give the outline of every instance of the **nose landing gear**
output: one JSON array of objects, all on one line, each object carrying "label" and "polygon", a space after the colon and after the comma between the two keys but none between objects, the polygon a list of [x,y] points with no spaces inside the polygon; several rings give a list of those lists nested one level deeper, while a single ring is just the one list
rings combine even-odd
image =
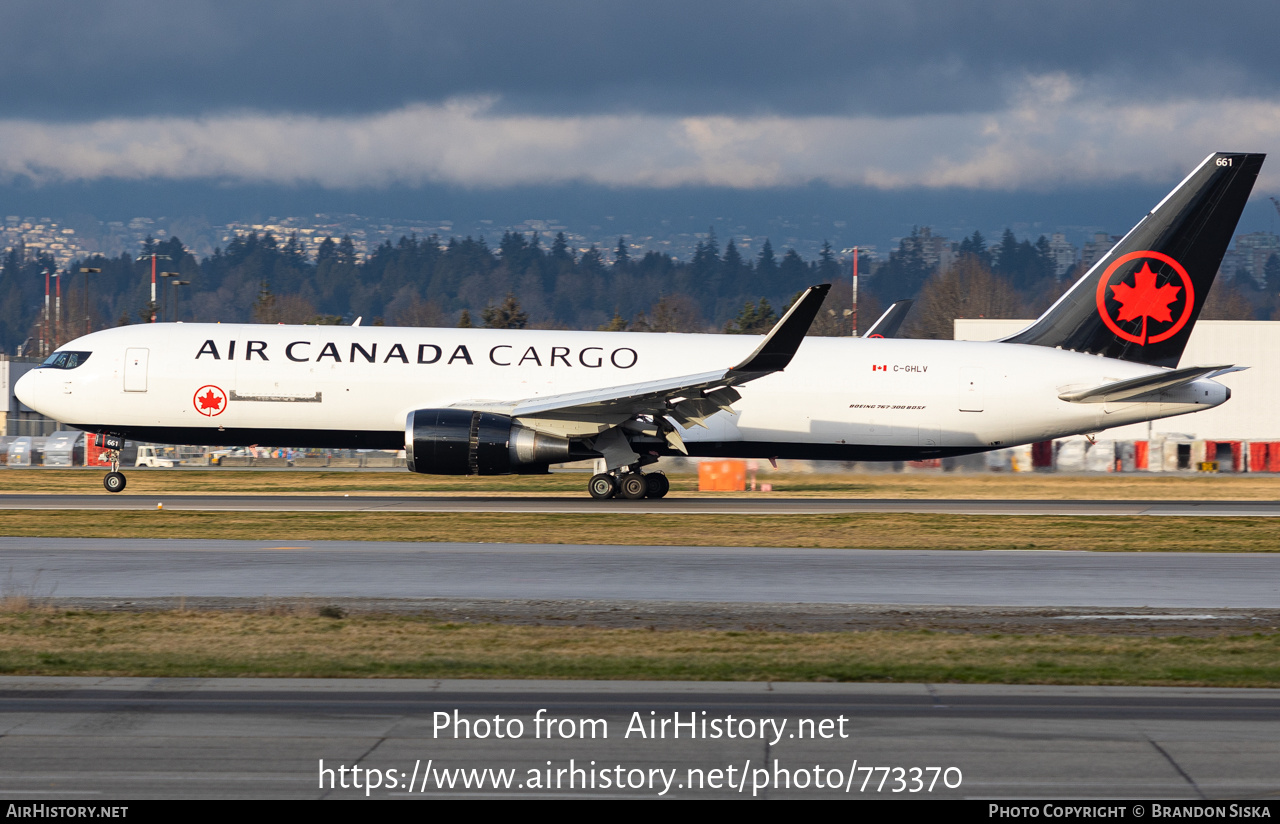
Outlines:
[{"label": "nose landing gear", "polygon": [[121,452],[124,446],[124,441],[122,437],[111,435],[104,435],[102,445],[106,448],[111,467],[111,471],[104,476],[103,485],[108,492],[115,493],[123,491],[126,486],[126,479],[124,474],[119,471]]},{"label": "nose landing gear", "polygon": [[664,473],[660,472],[646,473],[627,471],[616,473],[602,473],[594,475],[589,482],[588,489],[594,499],[601,500],[618,497],[630,500],[638,500],[646,498],[660,499],[669,492],[670,484]]}]

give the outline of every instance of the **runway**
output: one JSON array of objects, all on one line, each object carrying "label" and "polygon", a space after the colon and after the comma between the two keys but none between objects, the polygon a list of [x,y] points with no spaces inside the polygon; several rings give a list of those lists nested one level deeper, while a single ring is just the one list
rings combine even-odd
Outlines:
[{"label": "runway", "polygon": [[11,538],[0,538],[0,568],[6,571],[8,589],[51,598],[272,597],[547,599],[764,603],[1147,607],[1182,609],[1227,608],[1275,608],[1280,605],[1280,554],[870,550],[845,549],[506,544]]},{"label": "runway", "polygon": [[[1248,799],[1280,794],[1280,690],[1255,690],[894,684],[173,679],[0,677],[0,795],[60,804],[73,799],[225,798],[417,797],[514,795],[518,797],[991,798]],[[639,734],[635,723],[674,717],[678,720],[719,720],[732,737],[687,725],[677,738],[669,725],[661,737]],[[462,722],[502,719],[505,737],[454,737],[454,711]],[[540,709],[568,736],[552,735],[534,721]],[[464,789],[458,768],[480,770],[480,781]],[[366,771],[351,787],[353,766],[377,772],[377,787]],[[604,774],[622,779],[621,785],[602,786]]]},{"label": "runway", "polygon": [[906,513],[988,515],[1131,516],[1268,517],[1280,517],[1280,501],[1132,500],[1022,500],[799,498],[771,497],[762,494],[749,498],[670,498],[659,500],[595,500],[585,497],[526,497],[511,495],[484,497],[414,497],[343,495],[178,495],[104,494],[0,494],[0,509],[35,510],[148,510],[162,503],[165,509],[180,511],[397,512],[465,512],[490,513],[792,515],[879,513]]}]

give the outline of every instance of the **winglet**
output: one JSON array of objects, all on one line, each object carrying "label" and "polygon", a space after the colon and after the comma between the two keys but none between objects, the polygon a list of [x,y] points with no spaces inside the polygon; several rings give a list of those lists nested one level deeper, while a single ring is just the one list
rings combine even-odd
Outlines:
[{"label": "winglet", "polygon": [[745,360],[729,370],[728,377],[741,377],[749,373],[758,374],[784,370],[790,362],[813,322],[830,288],[831,284],[820,284],[809,287],[784,315],[769,333],[757,349]]},{"label": "winglet", "polygon": [[913,299],[905,299],[894,302],[866,332],[863,337],[868,338],[891,338],[896,337],[901,326],[913,304]]}]

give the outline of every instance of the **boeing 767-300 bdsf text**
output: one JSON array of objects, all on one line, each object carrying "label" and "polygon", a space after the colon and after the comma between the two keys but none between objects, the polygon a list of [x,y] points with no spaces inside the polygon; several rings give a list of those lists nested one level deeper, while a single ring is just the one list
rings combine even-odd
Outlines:
[{"label": "boeing 767-300 bdsf text", "polygon": [[[1206,159],[1030,327],[999,342],[805,337],[830,287],[810,287],[763,340],[734,335],[165,323],[128,326],[96,332],[69,342],[19,380],[15,392],[22,402],[46,416],[103,436],[107,446],[118,450],[124,439],[184,444],[406,449],[409,470],[430,474],[541,473],[553,463],[602,458],[604,470],[589,480],[593,497],[662,497],[669,487],[663,474],[641,472],[663,455],[854,460],[902,460],[953,456],[1083,433],[1201,410],[1224,403],[1231,393],[1211,378],[1234,367],[1225,363],[1178,367],[1182,354],[1265,156],[1217,152]],[[116,460],[103,484],[113,492],[126,485]]]}]

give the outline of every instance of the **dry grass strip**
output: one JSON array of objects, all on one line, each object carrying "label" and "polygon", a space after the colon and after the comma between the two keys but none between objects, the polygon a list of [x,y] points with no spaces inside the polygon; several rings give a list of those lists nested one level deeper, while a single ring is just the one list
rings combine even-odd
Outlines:
[{"label": "dry grass strip", "polygon": [[1280,552],[1280,519],[1240,517],[1102,517],[899,514],[790,515],[435,513],[303,512],[53,511],[0,510],[0,536],[110,538],[178,538],[309,541],[324,540],[722,546],[980,550],[1038,549],[1110,551]]},{"label": "dry grass strip", "polygon": [[120,676],[267,677],[559,678],[681,680],[877,681],[1280,687],[1280,634],[1203,639],[1078,636],[1012,636],[914,632],[785,633],[761,631],[669,631],[557,628],[443,622],[411,616],[322,617],[320,608],[287,614],[247,613],[128,613],[58,612],[37,609],[0,614],[0,672],[12,674]]}]

